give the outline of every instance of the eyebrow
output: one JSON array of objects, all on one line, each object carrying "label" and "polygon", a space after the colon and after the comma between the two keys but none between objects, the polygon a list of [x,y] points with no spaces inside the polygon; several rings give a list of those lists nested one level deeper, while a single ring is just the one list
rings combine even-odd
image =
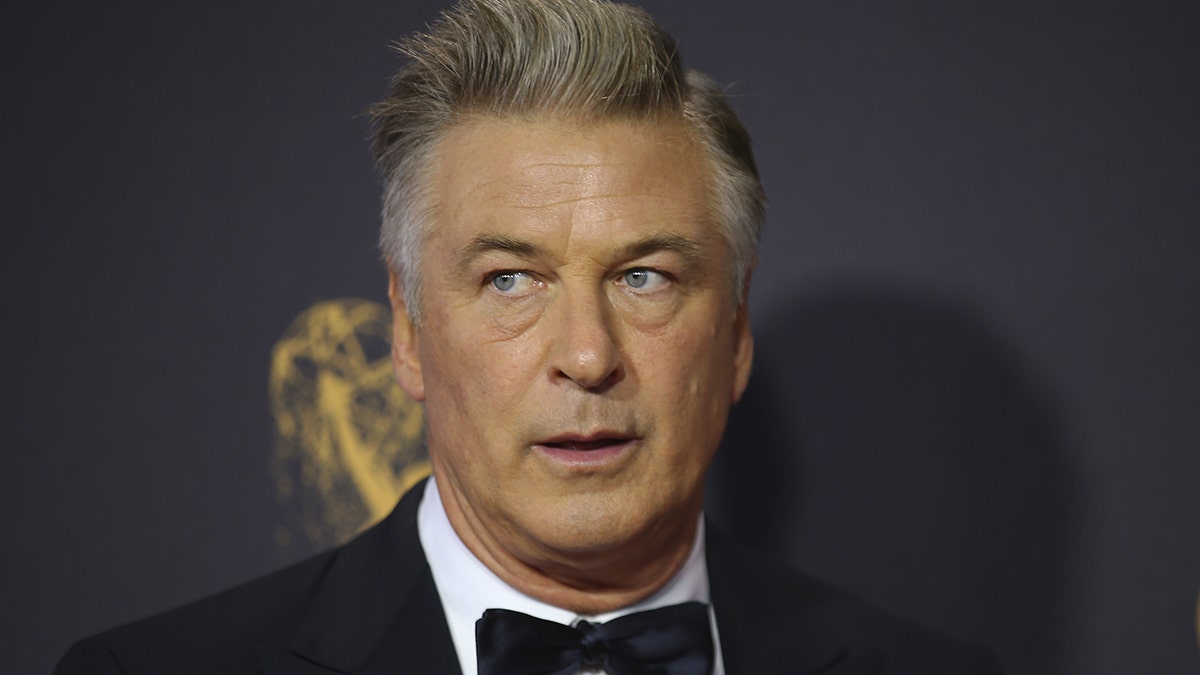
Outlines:
[{"label": "eyebrow", "polygon": [[497,251],[511,253],[524,258],[533,258],[545,255],[546,251],[533,243],[509,237],[494,235],[480,235],[475,237],[462,249],[458,258],[458,268],[463,271],[477,258],[487,253]]},{"label": "eyebrow", "polygon": [[[615,258],[624,260],[642,257],[661,251],[667,251],[679,254],[689,266],[696,264],[702,257],[700,244],[679,234],[660,234],[650,236],[633,242],[617,250]],[[476,258],[491,252],[507,252],[523,258],[549,257],[549,252],[534,243],[500,235],[478,235],[463,247],[458,258],[458,269],[465,270]]]},{"label": "eyebrow", "polygon": [[662,251],[674,252],[683,257],[686,263],[690,265],[695,264],[701,257],[701,248],[697,242],[677,234],[661,234],[648,237],[631,243],[619,251],[618,256],[623,259],[629,259],[641,257]]}]

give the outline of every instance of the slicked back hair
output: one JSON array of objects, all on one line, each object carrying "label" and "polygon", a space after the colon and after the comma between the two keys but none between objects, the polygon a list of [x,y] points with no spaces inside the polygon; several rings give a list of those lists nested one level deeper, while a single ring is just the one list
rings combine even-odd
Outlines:
[{"label": "slicked back hair", "polygon": [[375,132],[372,148],[384,182],[380,245],[387,264],[398,274],[410,316],[420,322],[420,254],[429,225],[429,184],[434,150],[448,128],[472,116],[508,119],[567,118],[585,123],[612,120],[683,123],[711,161],[711,208],[733,258],[731,286],[737,307],[756,256],[758,236],[765,210],[765,198],[753,158],[749,136],[719,86],[706,75],[682,68],[675,42],[646,12],[633,6],[597,0],[461,0],[425,33],[415,34],[398,43],[397,50],[410,59],[393,80],[387,97],[369,109]]}]

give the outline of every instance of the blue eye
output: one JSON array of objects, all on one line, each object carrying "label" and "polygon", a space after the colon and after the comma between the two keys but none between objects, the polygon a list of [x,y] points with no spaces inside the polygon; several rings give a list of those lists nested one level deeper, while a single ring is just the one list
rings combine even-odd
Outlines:
[{"label": "blue eye", "polygon": [[495,275],[491,281],[494,288],[501,291],[510,291],[516,284],[518,273],[510,272],[506,272]]},{"label": "blue eye", "polygon": [[665,283],[667,279],[662,273],[652,270],[644,268],[635,268],[625,272],[623,276],[623,281],[625,285],[633,289],[642,290],[651,290]]},{"label": "blue eye", "polygon": [[530,273],[521,271],[502,271],[491,274],[486,281],[497,291],[506,295],[520,295],[530,292],[534,289],[537,282],[536,278]]}]

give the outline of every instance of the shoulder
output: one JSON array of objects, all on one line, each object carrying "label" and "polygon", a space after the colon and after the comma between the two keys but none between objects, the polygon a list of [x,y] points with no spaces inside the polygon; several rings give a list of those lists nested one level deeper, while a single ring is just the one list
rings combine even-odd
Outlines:
[{"label": "shoulder", "polygon": [[828,665],[855,664],[849,672],[870,672],[891,675],[955,675],[1000,673],[999,665],[988,649],[956,640],[879,609],[857,597],[767,557],[744,548],[718,534],[710,535],[708,550],[711,588],[723,649],[731,652],[730,657],[757,660],[762,652],[777,667],[793,661],[801,650]]},{"label": "shoulder", "polygon": [[164,613],[101,633],[75,644],[62,659],[55,674],[122,673],[126,675],[168,672],[179,675],[220,673],[227,675],[261,672],[260,662],[280,663],[280,659],[324,659],[330,662],[351,662],[367,656],[416,587],[436,598],[417,536],[416,514],[423,490],[414,488],[407,493],[389,516],[344,545],[248,583]]},{"label": "shoulder", "polygon": [[328,565],[336,554],[334,550],[233,588],[152,617],[114,628],[76,643],[59,662],[56,675],[111,672],[129,674],[165,672],[182,673],[229,673],[258,672],[259,651],[266,645],[286,646],[294,634]]}]

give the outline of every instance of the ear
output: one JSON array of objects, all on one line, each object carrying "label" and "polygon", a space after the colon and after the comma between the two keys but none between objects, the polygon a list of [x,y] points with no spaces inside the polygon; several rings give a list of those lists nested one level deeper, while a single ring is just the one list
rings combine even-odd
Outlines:
[{"label": "ear", "polygon": [[742,296],[736,311],[734,322],[734,387],[732,395],[734,404],[741,398],[746,389],[752,368],[754,347],[748,308],[748,301],[753,267],[745,279]]},{"label": "ear", "polygon": [[404,294],[395,271],[389,269],[389,283],[388,294],[393,314],[393,330],[391,354],[394,373],[399,385],[413,400],[420,402],[424,400],[425,394],[420,359],[419,336],[405,301]]}]

